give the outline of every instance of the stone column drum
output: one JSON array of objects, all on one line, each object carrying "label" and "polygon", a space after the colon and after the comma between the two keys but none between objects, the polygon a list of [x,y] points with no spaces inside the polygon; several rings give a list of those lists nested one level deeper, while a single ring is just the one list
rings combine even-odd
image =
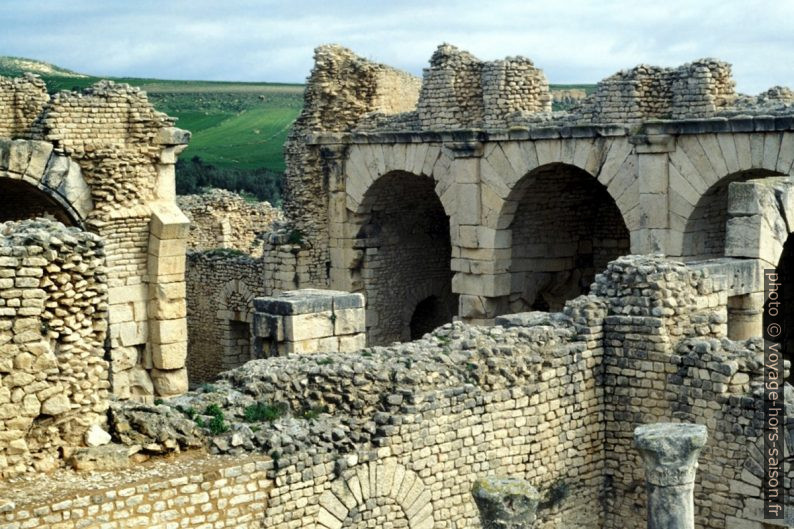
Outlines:
[{"label": "stone column drum", "polygon": [[540,497],[538,491],[526,481],[515,478],[488,477],[475,481],[472,492],[480,514],[482,529],[531,529],[536,519],[536,512]]},{"label": "stone column drum", "polygon": [[707,441],[707,430],[705,426],[687,423],[657,423],[637,427],[634,432],[635,445],[639,450],[645,462],[645,475],[648,500],[648,517],[647,528],[652,529],[694,529],[694,499],[693,495],[696,470],[698,465],[697,459],[701,450]]}]

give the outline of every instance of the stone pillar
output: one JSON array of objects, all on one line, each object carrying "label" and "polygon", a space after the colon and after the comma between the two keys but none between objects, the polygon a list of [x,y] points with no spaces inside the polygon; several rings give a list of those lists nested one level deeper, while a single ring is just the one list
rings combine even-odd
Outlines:
[{"label": "stone pillar", "polygon": [[729,297],[727,310],[728,314],[728,338],[739,341],[758,336],[762,336],[763,332],[764,296],[763,292],[754,293]]},{"label": "stone pillar", "polygon": [[669,166],[668,153],[675,149],[674,137],[662,134],[650,134],[634,138],[639,184],[639,195],[641,211],[638,230],[633,230],[631,234],[631,251],[636,254],[655,253],[670,254],[669,181]]},{"label": "stone pillar", "polygon": [[693,494],[698,455],[708,439],[706,426],[687,423],[656,423],[637,427],[634,432],[635,445],[639,450],[645,462],[645,475],[648,500],[648,517],[647,528],[652,529],[694,529],[694,501]]},{"label": "stone pillar", "polygon": [[515,478],[488,477],[475,481],[472,492],[480,514],[480,518],[483,529],[531,529],[536,519],[536,512],[540,497],[538,491],[524,480]]},{"label": "stone pillar", "polygon": [[286,292],[277,297],[255,298],[254,303],[255,311],[253,319],[253,328],[255,356],[259,358],[292,354],[343,352],[354,352],[366,348],[364,296],[360,294],[329,290],[304,289]]},{"label": "stone pillar", "polygon": [[149,343],[144,367],[151,370],[151,376],[156,395],[166,397],[183,394],[188,390],[187,370],[185,366],[187,350],[186,288],[185,279],[186,254],[189,220],[174,203],[158,202],[149,204],[152,213],[148,249],[148,270],[149,286],[148,315]]}]

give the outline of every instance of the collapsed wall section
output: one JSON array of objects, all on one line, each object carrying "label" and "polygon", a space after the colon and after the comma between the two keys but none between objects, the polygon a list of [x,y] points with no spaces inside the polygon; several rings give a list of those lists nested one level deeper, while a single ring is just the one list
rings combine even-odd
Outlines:
[{"label": "collapsed wall section", "polygon": [[730,64],[713,59],[703,59],[675,68],[666,68],[644,65],[621,71],[599,82],[594,93],[587,97],[573,113],[595,123],[632,123],[656,118],[679,119],[713,116],[717,111],[729,107],[736,98]]},{"label": "collapsed wall section", "polygon": [[261,257],[263,252],[264,235],[273,229],[274,223],[283,220],[282,212],[267,202],[248,203],[241,195],[220,189],[213,189],[207,193],[199,195],[186,195],[177,197],[177,204],[190,220],[190,232],[188,242],[188,250],[201,251],[223,248],[244,252],[255,257]]},{"label": "collapsed wall section", "polygon": [[40,219],[2,223],[0,227],[0,401],[0,477],[34,470],[47,471],[55,467],[62,449],[83,445],[83,436],[91,424],[104,424],[108,401],[108,364],[104,356],[104,344],[107,327],[107,277],[104,264],[105,252],[101,237],[52,221]]},{"label": "collapsed wall section", "polygon": [[494,128],[505,127],[509,115],[516,113],[534,113],[551,111],[552,99],[546,77],[540,69],[535,68],[532,61],[523,57],[511,57],[504,60],[490,61],[481,61],[469,53],[448,44],[441,44],[431,58],[429,68],[425,69],[421,95],[417,106],[419,125],[424,130],[444,130],[468,128]]},{"label": "collapsed wall section", "polygon": [[24,137],[29,136],[34,123],[40,115],[42,110],[49,100],[45,83],[39,78],[29,73],[22,77],[12,78],[0,77],[0,137]]}]

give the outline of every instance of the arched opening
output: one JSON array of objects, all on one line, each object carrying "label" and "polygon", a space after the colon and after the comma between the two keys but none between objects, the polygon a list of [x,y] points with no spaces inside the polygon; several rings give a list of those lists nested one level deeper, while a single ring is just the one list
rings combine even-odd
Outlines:
[{"label": "arched opening", "polygon": [[[788,237],[776,268],[779,298],[780,304],[779,308],[781,316],[776,320],[781,323],[782,331],[780,338],[784,357],[794,364],[794,233]],[[772,321],[766,321],[770,315],[769,306],[764,306],[764,328]],[[787,380],[794,385],[794,367],[791,373]]]},{"label": "arched opening", "polygon": [[437,296],[433,295],[426,298],[418,303],[412,315],[410,322],[410,336],[412,341],[420,338],[425,334],[452,320],[452,312],[449,307],[440,300]]},{"label": "arched opening", "polygon": [[721,257],[725,256],[726,227],[728,211],[728,189],[730,183],[744,181],[771,176],[779,176],[779,173],[763,169],[753,169],[732,174],[722,179],[706,191],[700,198],[686,223],[683,236],[682,257],[686,260],[695,260]]},{"label": "arched opening", "polygon": [[3,206],[0,210],[0,222],[15,220],[21,220],[39,217],[47,217],[52,218],[68,226],[77,226],[78,222],[66,208],[52,197],[36,187],[21,180],[2,178],[0,182],[0,196]]},{"label": "arched opening", "polygon": [[369,344],[379,344],[408,340],[415,336],[411,325],[417,303],[433,296],[437,301],[432,317],[423,317],[421,325],[440,325],[450,321],[457,311],[457,300],[451,290],[451,249],[449,220],[435,191],[432,179],[405,172],[392,172],[382,177],[367,191],[362,204],[363,219],[356,246],[363,250],[363,259],[359,265],[367,302],[367,328]]},{"label": "arched opening", "polygon": [[531,310],[556,311],[562,309],[566,301],[587,292],[596,274],[605,268],[607,263],[628,252],[630,247],[629,233],[622,216],[614,201],[605,188],[592,176],[582,169],[564,164],[552,164],[538,168],[526,175],[514,190],[504,210],[513,217],[509,225],[512,232],[512,251],[510,268],[512,279],[509,307],[512,312]]}]

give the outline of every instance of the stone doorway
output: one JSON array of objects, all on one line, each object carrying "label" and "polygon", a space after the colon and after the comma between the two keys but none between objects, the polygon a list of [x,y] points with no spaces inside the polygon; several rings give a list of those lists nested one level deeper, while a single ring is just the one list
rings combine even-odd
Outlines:
[{"label": "stone doorway", "polygon": [[[451,321],[457,309],[457,301],[451,290],[452,273],[450,268],[451,248],[449,220],[435,191],[433,179],[405,172],[397,171],[384,175],[369,188],[362,203],[363,219],[357,236],[356,247],[362,251],[363,256],[360,267],[367,304],[367,328],[369,342],[374,345],[409,340],[420,330],[427,333],[429,325],[440,325]],[[446,310],[436,310],[431,318],[422,317],[422,324],[411,324],[418,304],[431,297],[435,299],[436,306]]]}]

